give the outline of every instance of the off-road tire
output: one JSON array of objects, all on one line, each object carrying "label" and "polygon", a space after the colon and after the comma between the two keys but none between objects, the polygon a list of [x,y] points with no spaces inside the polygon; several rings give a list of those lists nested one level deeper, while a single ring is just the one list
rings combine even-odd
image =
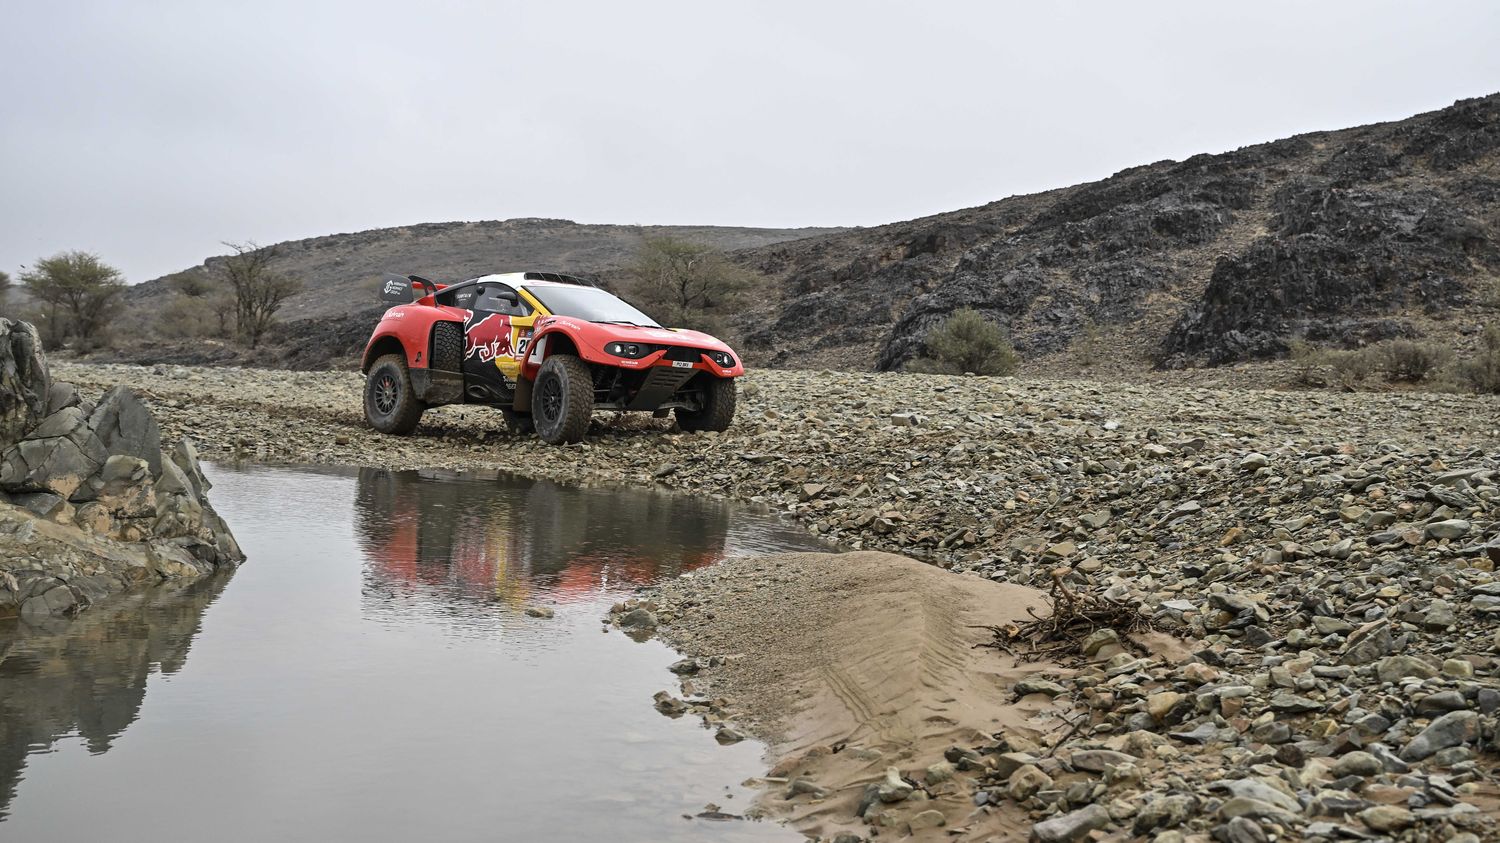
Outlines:
[{"label": "off-road tire", "polygon": [[679,407],[675,411],[678,427],[684,431],[725,431],[730,427],[736,410],[737,394],[736,379],[715,377],[710,375],[704,375],[709,379],[703,388],[704,404],[702,409],[694,411]]},{"label": "off-road tire", "polygon": [[546,359],[540,368],[532,392],[531,403],[532,417],[537,432],[541,439],[551,444],[569,444],[581,441],[587,432],[593,408],[593,378],[587,365],[575,355],[555,354]]},{"label": "off-road tire", "polygon": [[462,325],[452,322],[440,322],[433,326],[429,364],[431,369],[449,372],[461,372],[464,353],[464,341]]},{"label": "off-road tire", "polygon": [[535,425],[534,418],[530,413],[518,412],[503,408],[502,413],[507,431],[513,435],[528,435],[535,432]]},{"label": "off-road tire", "polygon": [[399,354],[388,354],[377,359],[367,373],[364,395],[364,407],[367,420],[376,430],[384,433],[400,435],[408,434],[416,428],[426,407],[415,395],[404,356]]}]

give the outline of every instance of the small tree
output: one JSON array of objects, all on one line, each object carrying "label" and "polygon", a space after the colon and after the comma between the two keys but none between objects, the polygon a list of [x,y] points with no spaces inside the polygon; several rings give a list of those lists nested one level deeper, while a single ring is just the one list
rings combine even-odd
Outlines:
[{"label": "small tree", "polygon": [[959,374],[969,372],[982,375],[1004,375],[1013,373],[1019,365],[1019,356],[1010,343],[1003,328],[987,319],[976,310],[965,308],[953,312],[941,326],[929,333],[925,344],[928,356],[915,361],[907,368],[918,371]]},{"label": "small tree", "polygon": [[43,304],[51,324],[49,332],[57,340],[75,336],[83,347],[91,347],[100,341],[112,309],[125,287],[119,271],[103,262],[98,256],[80,251],[61,253],[38,261],[34,268],[22,273],[21,280],[29,294]]},{"label": "small tree", "polygon": [[224,259],[221,268],[222,273],[233,292],[236,330],[242,342],[247,342],[252,348],[256,347],[274,321],[274,317],[286,299],[303,289],[300,280],[274,271],[270,266],[279,253],[275,247],[262,248],[251,242],[239,243],[225,242],[236,253]]},{"label": "small tree", "polygon": [[629,270],[628,294],[644,308],[671,326],[714,329],[720,317],[733,311],[752,282],[753,275],[731,262],[722,252],[705,245],[664,236],[644,239]]},{"label": "small tree", "polygon": [[10,275],[6,272],[0,271],[0,307],[5,305],[12,283]]}]

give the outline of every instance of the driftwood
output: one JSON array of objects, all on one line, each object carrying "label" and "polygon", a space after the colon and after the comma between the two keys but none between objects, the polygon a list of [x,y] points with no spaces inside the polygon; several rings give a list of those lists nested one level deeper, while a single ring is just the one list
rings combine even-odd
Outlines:
[{"label": "driftwood", "polygon": [[1156,626],[1149,617],[1140,614],[1135,605],[1112,600],[1101,593],[1074,592],[1062,581],[1071,570],[1059,567],[1051,572],[1052,586],[1049,592],[1050,613],[1042,617],[1028,607],[1031,620],[986,627],[994,634],[992,641],[979,645],[997,649],[1023,662],[1082,655],[1081,645],[1088,636],[1100,629],[1109,628],[1118,633],[1122,646],[1130,647],[1129,634],[1155,630]]}]

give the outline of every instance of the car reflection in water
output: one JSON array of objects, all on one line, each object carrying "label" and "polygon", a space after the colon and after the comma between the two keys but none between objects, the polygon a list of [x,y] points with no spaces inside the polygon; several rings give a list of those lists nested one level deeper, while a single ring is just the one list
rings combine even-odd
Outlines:
[{"label": "car reflection in water", "polygon": [[727,505],[645,490],[587,489],[502,474],[427,470],[412,473],[362,468],[357,479],[356,526],[366,561],[365,600],[387,603],[410,599],[499,603],[518,609],[536,600],[567,602],[596,599],[603,594],[622,593],[723,559],[731,516]]},{"label": "car reflection in water", "polygon": [[222,591],[231,572],[187,583],[169,583],[117,596],[72,619],[0,620],[0,820],[7,816],[29,755],[47,750],[58,738],[78,734],[92,755],[103,754],[139,715],[150,674],[174,675],[184,664],[205,611]]}]

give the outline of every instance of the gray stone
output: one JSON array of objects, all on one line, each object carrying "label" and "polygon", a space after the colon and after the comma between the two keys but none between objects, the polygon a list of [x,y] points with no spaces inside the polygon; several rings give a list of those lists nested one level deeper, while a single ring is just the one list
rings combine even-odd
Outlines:
[{"label": "gray stone", "polygon": [[0,450],[17,443],[47,415],[50,379],[40,337],[33,325],[0,317]]},{"label": "gray stone", "polygon": [[1415,656],[1401,655],[1395,655],[1380,660],[1376,667],[1377,676],[1383,682],[1398,682],[1405,678],[1412,677],[1423,679],[1431,678],[1438,675],[1438,670],[1426,661]]},{"label": "gray stone", "polygon": [[1462,693],[1456,690],[1447,690],[1425,696],[1417,702],[1414,708],[1416,713],[1420,716],[1428,716],[1439,715],[1447,712],[1462,710],[1468,706]]},{"label": "gray stone", "polygon": [[50,518],[62,509],[66,502],[61,496],[48,492],[37,492],[33,493],[19,493],[12,496],[11,501],[14,505],[23,508],[41,518]]},{"label": "gray stone", "polygon": [[1298,816],[1297,812],[1285,809],[1275,804],[1248,797],[1236,796],[1222,803],[1219,809],[1219,816],[1227,821],[1239,817],[1246,817],[1271,819],[1284,824],[1294,822]]},{"label": "gray stone", "polygon": [[909,822],[910,829],[913,833],[928,829],[940,827],[946,825],[946,819],[942,813],[935,809],[929,809],[912,816]]},{"label": "gray stone", "polygon": [[1408,827],[1415,823],[1415,818],[1410,810],[1394,805],[1378,805],[1362,811],[1357,815],[1359,820],[1372,830],[1379,832],[1385,832],[1398,831]]},{"label": "gray stone", "polygon": [[653,629],[658,626],[658,621],[655,615],[644,608],[639,607],[625,613],[619,620],[619,624],[622,628]]},{"label": "gray stone", "polygon": [[1269,839],[1265,832],[1257,822],[1245,816],[1237,816],[1215,829],[1213,833],[1214,839],[1223,843],[1266,843]]},{"label": "gray stone", "polygon": [[1074,752],[1070,759],[1071,765],[1076,769],[1096,773],[1102,773],[1110,767],[1136,762],[1136,758],[1126,753],[1103,749],[1088,749]]},{"label": "gray stone", "polygon": [[1436,599],[1430,603],[1422,621],[1423,627],[1430,631],[1441,631],[1457,622],[1457,617],[1451,605],[1447,601]]},{"label": "gray stone", "polygon": [[1136,835],[1145,835],[1155,830],[1174,828],[1180,825],[1192,817],[1198,809],[1198,799],[1194,796],[1186,794],[1176,794],[1154,798],[1140,810],[1133,822],[1133,830]]},{"label": "gray stone", "polygon": [[155,420],[145,406],[130,389],[121,386],[110,389],[99,402],[87,424],[109,455],[132,455],[147,462],[153,477],[161,473],[162,450],[159,429]]},{"label": "gray stone", "polygon": [[1400,757],[1407,762],[1423,760],[1444,749],[1473,741],[1478,736],[1480,715],[1471,711],[1453,711],[1434,720],[1401,751]]},{"label": "gray stone", "polygon": [[1217,781],[1209,786],[1214,789],[1228,791],[1232,796],[1246,798],[1273,805],[1283,810],[1296,813],[1302,808],[1295,798],[1274,786],[1258,779],[1250,778]]},{"label": "gray stone", "polygon": [[1470,522],[1459,519],[1451,519],[1427,524],[1424,529],[1424,538],[1429,540],[1440,539],[1455,539],[1460,538],[1467,534],[1471,528]]},{"label": "gray stone", "polygon": [[1333,775],[1337,778],[1348,776],[1370,777],[1379,774],[1384,771],[1384,766],[1380,760],[1370,753],[1362,751],[1354,751],[1341,756],[1335,763],[1332,769]]},{"label": "gray stone", "polygon": [[47,413],[51,414],[63,409],[80,405],[81,399],[75,386],[69,383],[61,382],[52,382],[49,388],[47,396]]},{"label": "gray stone", "polygon": [[789,784],[785,794],[785,799],[791,799],[799,795],[808,795],[815,799],[825,799],[832,795],[832,791],[820,786],[808,779],[799,777],[793,779]]},{"label": "gray stone", "polygon": [[1393,652],[1395,646],[1388,620],[1380,619],[1363,625],[1350,634],[1339,663],[1355,666],[1367,664]]},{"label": "gray stone", "polygon": [[1106,827],[1111,819],[1108,810],[1102,805],[1092,804],[1082,808],[1032,825],[1030,840],[1034,843],[1074,843],[1085,838],[1092,832]]},{"label": "gray stone", "polygon": [[1043,694],[1050,697],[1054,697],[1065,693],[1066,689],[1058,683],[1038,678],[1027,678],[1021,680],[1014,685],[1013,690],[1017,696],[1024,696],[1032,694]]}]

